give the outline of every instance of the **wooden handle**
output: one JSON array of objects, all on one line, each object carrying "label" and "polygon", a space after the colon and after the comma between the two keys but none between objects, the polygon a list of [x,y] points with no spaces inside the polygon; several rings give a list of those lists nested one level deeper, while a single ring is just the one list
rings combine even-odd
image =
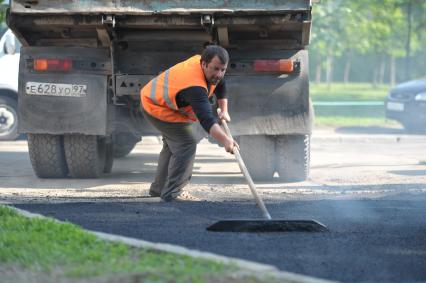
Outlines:
[{"label": "wooden handle", "polygon": [[[257,191],[254,183],[241,156],[239,150],[235,147],[234,146],[233,151],[233,152],[238,162],[240,168],[249,186],[251,192],[255,200],[257,205],[260,209],[262,212],[264,218],[271,221],[271,217],[263,201],[257,193]],[[221,119],[222,125],[228,137],[232,138],[232,135],[226,121],[223,119]],[[220,115],[221,111],[218,107],[218,114]]]}]

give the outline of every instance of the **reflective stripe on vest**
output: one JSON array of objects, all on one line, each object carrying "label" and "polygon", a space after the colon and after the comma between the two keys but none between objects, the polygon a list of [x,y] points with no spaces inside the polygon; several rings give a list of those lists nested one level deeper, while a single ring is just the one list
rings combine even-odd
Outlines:
[{"label": "reflective stripe on vest", "polygon": [[187,106],[179,108],[176,103],[176,96],[180,91],[190,87],[198,86],[204,88],[208,94],[208,97],[212,95],[216,86],[212,85],[209,91],[200,63],[201,57],[200,55],[196,55],[171,67],[151,80],[152,81],[141,89],[141,100],[144,110],[150,115],[163,121],[172,122],[182,122],[197,121],[196,116],[191,106]]},{"label": "reflective stripe on vest", "polygon": [[169,83],[168,81],[170,70],[169,68],[168,70],[166,70],[164,78],[163,95],[163,97],[165,101],[169,108],[177,110],[177,107],[174,106],[169,97]]},{"label": "reflective stripe on vest", "polygon": [[178,109],[178,110],[181,114],[186,116],[187,117],[192,121],[197,121],[197,118],[194,112],[192,111],[186,111],[186,108],[188,107],[186,107],[182,108]]},{"label": "reflective stripe on vest", "polygon": [[155,96],[156,90],[157,81],[158,77],[155,77],[153,80],[151,85],[150,98],[154,103],[158,105],[159,104],[158,101],[157,101]]}]

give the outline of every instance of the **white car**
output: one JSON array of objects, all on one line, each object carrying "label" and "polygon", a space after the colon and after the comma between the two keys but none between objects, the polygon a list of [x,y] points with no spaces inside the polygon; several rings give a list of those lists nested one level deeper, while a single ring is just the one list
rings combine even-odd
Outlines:
[{"label": "white car", "polygon": [[18,78],[19,68],[20,49],[21,45],[11,30],[7,30],[1,38],[0,43],[0,140],[13,140],[18,138],[19,136],[17,129],[18,124],[17,105]]}]

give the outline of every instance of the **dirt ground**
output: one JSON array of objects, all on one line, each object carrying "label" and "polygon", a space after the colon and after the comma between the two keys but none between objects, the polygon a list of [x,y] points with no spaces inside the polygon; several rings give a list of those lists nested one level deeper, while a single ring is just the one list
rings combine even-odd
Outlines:
[{"label": "dirt ground", "polygon": [[[426,136],[376,135],[344,135],[329,131],[320,131],[312,138],[310,178],[306,181],[297,183],[282,183],[275,181],[268,183],[257,183],[258,190],[264,198],[295,199],[301,200],[322,199],[342,199],[371,198],[402,193],[424,194],[426,181]],[[0,202],[39,202],[106,201],[111,200],[136,201],[147,196],[149,185],[154,176],[158,154],[161,148],[160,140],[155,137],[148,137],[138,144],[129,156],[115,160],[112,172],[100,179],[38,179],[33,173],[28,155],[26,141],[0,142]],[[249,190],[235,160],[220,147],[204,141],[198,147],[193,177],[190,184],[186,189],[199,198],[210,201],[220,201],[226,199],[252,199]]]}]

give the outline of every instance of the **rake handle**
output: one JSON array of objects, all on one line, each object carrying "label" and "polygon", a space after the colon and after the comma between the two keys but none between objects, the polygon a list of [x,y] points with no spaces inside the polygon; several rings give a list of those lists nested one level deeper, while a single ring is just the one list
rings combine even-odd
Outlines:
[{"label": "rake handle", "polygon": [[[241,156],[239,150],[235,147],[234,146],[233,151],[233,152],[238,162],[240,168],[249,186],[251,192],[255,200],[257,205],[260,209],[262,212],[264,218],[268,220],[272,219],[263,201],[257,193],[257,191],[254,183]],[[225,132],[228,136],[229,137],[233,139],[232,135],[226,121],[227,120],[221,119],[222,125],[225,131]],[[218,107],[218,114],[220,115],[221,111]]]}]

